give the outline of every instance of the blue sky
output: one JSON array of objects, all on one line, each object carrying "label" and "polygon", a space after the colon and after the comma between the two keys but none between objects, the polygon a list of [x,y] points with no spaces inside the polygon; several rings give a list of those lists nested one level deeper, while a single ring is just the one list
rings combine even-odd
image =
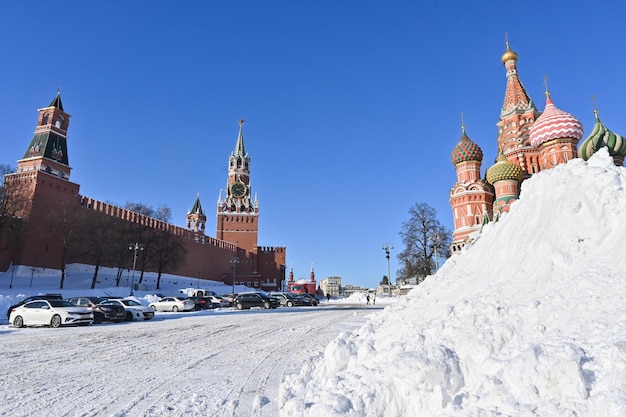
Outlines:
[{"label": "blue sky", "polygon": [[216,201],[226,183],[228,157],[235,145],[240,117],[245,119],[244,138],[251,161],[251,184],[260,201],[260,246],[287,246],[288,264],[293,267],[296,278],[307,277],[313,262],[317,279],[340,275],[344,283],[375,286],[388,271],[382,243],[392,243],[392,280],[398,267],[395,256],[403,248],[398,234],[411,206],[422,201],[435,208],[441,222],[452,229],[449,190],[457,178],[449,157],[460,136],[462,111],[468,135],[484,149],[483,172],[496,157],[496,127],[507,81],[501,60],[507,32],[512,49],[519,54],[518,69],[523,84],[541,111],[545,103],[543,78],[546,74],[554,105],[577,116],[589,134],[594,123],[592,95],[607,128],[626,135],[624,106],[626,54],[626,5],[620,1],[529,1],[522,3],[447,1],[318,1],[304,2],[282,1],[187,1],[27,2],[4,2],[0,7],[1,96],[0,111],[4,116],[1,162],[15,166],[33,136],[38,108],[47,106],[60,86],[65,111],[71,115],[68,144],[72,181],[81,184],[80,194],[121,205],[129,201],[172,207],[174,223],[184,227],[184,216],[200,192],[209,235],[215,236]]}]

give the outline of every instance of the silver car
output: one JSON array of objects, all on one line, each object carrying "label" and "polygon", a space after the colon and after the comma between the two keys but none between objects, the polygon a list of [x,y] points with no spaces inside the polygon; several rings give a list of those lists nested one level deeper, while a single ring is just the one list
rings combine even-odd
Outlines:
[{"label": "silver car", "polygon": [[272,292],[267,295],[273,297],[278,298],[281,306],[289,306],[287,307],[305,305],[301,300],[290,293],[280,292]]}]

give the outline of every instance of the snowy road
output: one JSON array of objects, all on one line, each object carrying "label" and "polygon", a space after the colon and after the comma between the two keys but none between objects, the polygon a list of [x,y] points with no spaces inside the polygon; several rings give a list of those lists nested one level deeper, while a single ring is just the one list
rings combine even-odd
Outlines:
[{"label": "snowy road", "polygon": [[383,307],[345,304],[329,304],[316,307],[283,308],[267,311],[263,310],[180,313],[158,313],[153,321],[94,325],[87,327],[53,329],[47,328],[16,329],[7,325],[0,325],[0,416],[157,416],[278,416],[277,394],[282,375],[299,371],[303,363],[319,352],[342,331],[353,329],[364,321],[366,315]]}]

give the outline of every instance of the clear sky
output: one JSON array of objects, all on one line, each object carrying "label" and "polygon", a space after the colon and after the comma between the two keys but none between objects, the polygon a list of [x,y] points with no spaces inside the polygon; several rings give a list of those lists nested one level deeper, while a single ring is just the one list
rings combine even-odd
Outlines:
[{"label": "clear sky", "polygon": [[296,278],[307,277],[313,262],[317,279],[340,275],[344,283],[375,286],[388,271],[382,243],[393,243],[391,275],[395,281],[396,255],[403,248],[398,234],[411,206],[423,201],[436,209],[440,221],[452,229],[449,191],[457,178],[449,157],[461,134],[461,112],[469,135],[485,152],[483,171],[492,165],[496,155],[496,127],[507,81],[500,58],[505,49],[506,32],[512,49],[519,54],[519,77],[540,110],[544,110],[544,74],[555,105],[583,122],[586,138],[594,123],[592,95],[606,127],[625,136],[626,3],[619,1],[529,1],[521,3],[448,1],[317,1],[305,2],[283,1],[209,1],[3,2],[0,6],[0,70],[4,142],[0,162],[15,166],[31,140],[39,108],[47,106],[60,86],[64,108],[71,116],[68,142],[71,180],[81,185],[80,194],[121,205],[131,201],[172,208],[174,223],[184,227],[184,217],[199,192],[207,220],[207,234],[215,237],[216,201],[226,183],[228,155],[234,150],[240,117],[246,120],[243,137],[251,160],[251,184],[260,201],[260,246],[287,246],[288,265],[293,267]]}]

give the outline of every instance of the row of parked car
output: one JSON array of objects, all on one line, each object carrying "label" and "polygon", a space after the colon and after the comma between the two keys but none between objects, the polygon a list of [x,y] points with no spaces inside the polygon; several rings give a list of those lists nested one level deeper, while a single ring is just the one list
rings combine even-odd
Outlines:
[{"label": "row of parked car", "polygon": [[92,323],[131,321],[138,320],[149,320],[153,318],[156,311],[188,311],[212,308],[233,306],[239,310],[257,307],[268,309],[283,306],[290,306],[318,305],[318,300],[314,297],[307,294],[296,296],[289,293],[274,292],[269,294],[253,292],[236,294],[226,294],[222,297],[216,295],[208,297],[164,297],[146,306],[132,299],[126,299],[118,297],[94,297],[90,296],[65,299],[59,294],[45,294],[28,297],[17,304],[10,307],[7,312],[7,318],[14,327],[45,325],[52,327],[59,327],[63,325],[88,325]]},{"label": "row of parked car", "polygon": [[154,318],[154,310],[132,299],[125,299],[117,297],[75,297],[64,300],[60,294],[45,294],[28,297],[7,310],[7,319],[16,327],[36,325],[48,325],[52,327],[59,327],[63,325],[88,325],[92,323],[101,323],[105,321],[117,322],[139,320],[148,320]]}]

